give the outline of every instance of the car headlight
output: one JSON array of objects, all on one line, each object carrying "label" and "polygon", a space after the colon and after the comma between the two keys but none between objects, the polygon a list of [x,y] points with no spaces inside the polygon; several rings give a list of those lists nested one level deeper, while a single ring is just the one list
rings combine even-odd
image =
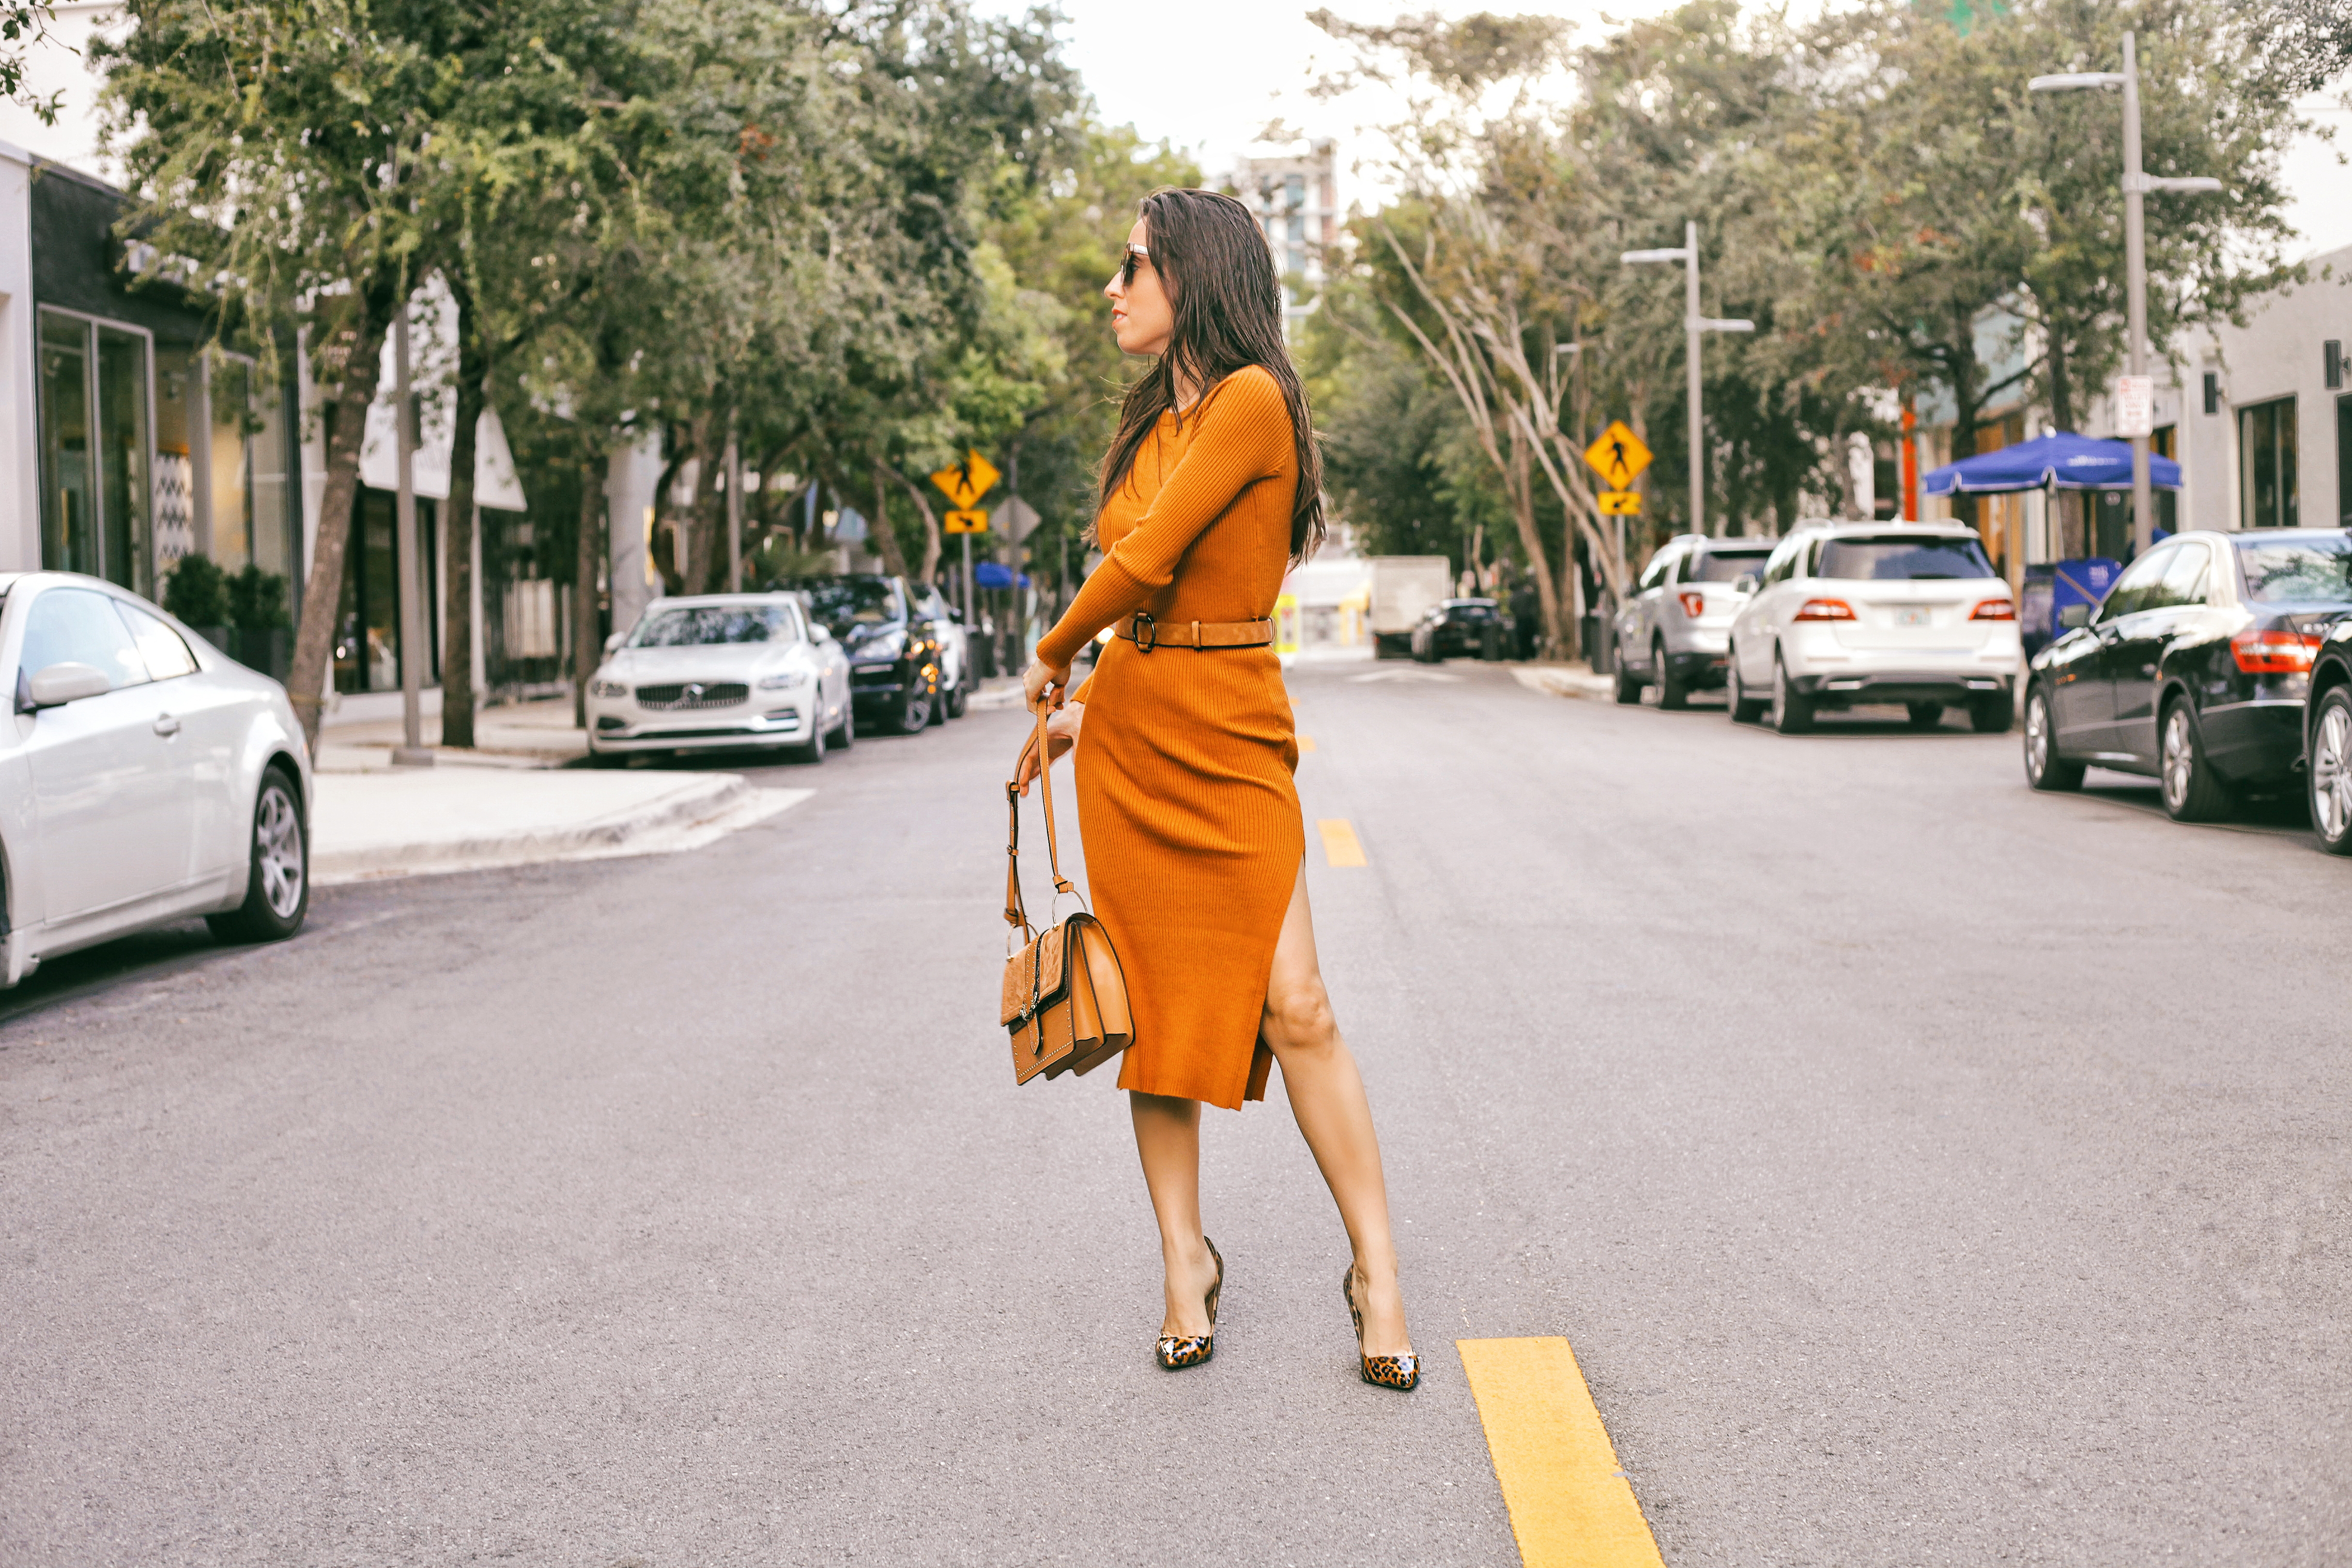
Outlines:
[{"label": "car headlight", "polygon": [[600,675],[591,679],[589,686],[589,695],[599,698],[625,698],[629,693],[629,689],[625,684],[607,679]]},{"label": "car headlight", "polygon": [[901,656],[905,648],[907,638],[904,628],[895,628],[877,635],[862,643],[854,650],[853,657],[857,662],[873,663],[893,661]]},{"label": "car headlight", "polygon": [[757,683],[758,689],[763,690],[791,690],[797,689],[808,684],[810,678],[805,670],[789,670],[760,679]]}]

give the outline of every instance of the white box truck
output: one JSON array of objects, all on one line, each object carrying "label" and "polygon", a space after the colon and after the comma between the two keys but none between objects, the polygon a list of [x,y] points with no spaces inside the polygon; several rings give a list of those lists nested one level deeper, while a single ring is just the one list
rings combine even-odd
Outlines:
[{"label": "white box truck", "polygon": [[1369,620],[1378,658],[1411,657],[1411,632],[1429,608],[1452,596],[1452,567],[1446,556],[1378,556],[1370,558],[1371,583]]}]

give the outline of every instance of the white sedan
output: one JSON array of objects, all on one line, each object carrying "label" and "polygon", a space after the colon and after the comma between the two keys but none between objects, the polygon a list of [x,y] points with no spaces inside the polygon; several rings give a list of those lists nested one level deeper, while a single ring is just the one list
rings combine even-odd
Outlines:
[{"label": "white sedan", "polygon": [[308,751],[283,688],[234,662],[144,600],[101,580],[68,573],[0,574],[0,667],[14,694],[11,722],[0,742],[0,846],[6,924],[0,984],[14,985],[45,959],[152,926],[202,913],[220,937],[272,941],[294,934],[308,912],[308,812],[312,792]]},{"label": "white sedan", "polygon": [[607,643],[608,658],[590,680],[587,701],[591,761],[607,764],[633,752],[675,752],[789,745],[808,762],[822,762],[829,742],[845,749],[856,741],[848,661],[830,630],[809,620],[799,595],[790,593],[701,595],[655,600],[626,636],[616,635]]},{"label": "white sedan", "polygon": [[1939,723],[1947,707],[1964,707],[1979,733],[2010,729],[2021,653],[2012,594],[1995,572],[1974,531],[1961,523],[1801,524],[1774,549],[1752,596],[1733,622],[1727,686],[1733,721],[1748,722],[1769,711],[1773,728],[1788,733],[1807,730],[1817,711],[1864,703],[1900,703],[1922,728]]}]

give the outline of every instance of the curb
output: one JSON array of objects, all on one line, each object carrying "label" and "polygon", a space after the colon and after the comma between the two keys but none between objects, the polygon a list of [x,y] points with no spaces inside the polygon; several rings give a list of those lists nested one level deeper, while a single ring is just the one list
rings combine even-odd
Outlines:
[{"label": "curb", "polygon": [[691,829],[719,817],[740,815],[767,796],[782,797],[772,809],[794,803],[809,792],[756,790],[743,775],[721,774],[698,778],[641,805],[563,827],[314,852],[310,868],[313,880],[323,884],[423,872],[488,868],[543,861],[629,853],[642,840],[670,829]]},{"label": "curb", "polygon": [[1521,666],[1513,668],[1511,673],[1520,685],[1533,690],[1570,699],[1614,699],[1615,684],[1612,677],[1592,674],[1589,669],[1571,666]]}]

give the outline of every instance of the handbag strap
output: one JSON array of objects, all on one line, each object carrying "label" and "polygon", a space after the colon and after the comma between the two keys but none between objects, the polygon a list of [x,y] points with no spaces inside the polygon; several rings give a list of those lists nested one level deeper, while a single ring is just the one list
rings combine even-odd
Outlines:
[{"label": "handbag strap", "polygon": [[[1047,722],[1051,710],[1042,700],[1038,706],[1034,743],[1040,762],[1040,776],[1050,863],[1055,893],[1075,893],[1075,888],[1059,871],[1057,841],[1051,790],[1051,763]],[[1008,885],[1004,915],[1008,925],[1026,931],[1033,930],[1027,919],[1019,884],[1018,852],[1020,789],[1017,782],[1008,782],[1006,788],[1009,811],[1008,847]]]}]

